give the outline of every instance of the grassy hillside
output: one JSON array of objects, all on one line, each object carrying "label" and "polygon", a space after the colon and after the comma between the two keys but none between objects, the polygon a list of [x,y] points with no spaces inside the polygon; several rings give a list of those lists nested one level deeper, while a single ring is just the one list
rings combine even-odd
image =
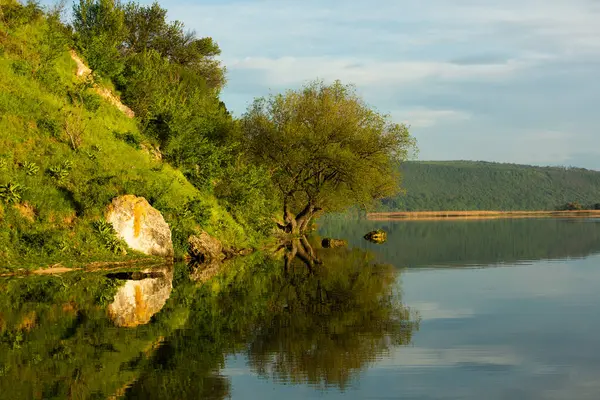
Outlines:
[{"label": "grassy hillside", "polygon": [[[76,66],[48,18],[34,8],[18,7],[15,15],[8,16],[9,7],[3,9],[4,14],[0,20],[0,271],[5,268],[41,266],[58,262],[75,264],[83,261],[124,259],[97,231],[93,225],[102,217],[104,208],[116,195],[129,194],[141,195],[162,212],[172,229],[176,252],[183,253],[187,236],[200,227],[229,244],[240,246],[250,245],[247,233],[219,203],[209,191],[200,191],[189,182],[180,171],[157,159],[144,149],[150,146],[138,128],[138,121],[128,118],[114,106],[97,95],[95,90],[75,77]],[[128,258],[140,256],[129,251]]]},{"label": "grassy hillside", "polygon": [[588,207],[600,202],[600,172],[576,168],[542,167],[484,162],[460,161],[423,161],[421,162],[407,162],[402,165],[403,183],[406,193],[383,201],[380,209],[389,211],[400,210],[412,211],[439,210],[553,210],[569,202],[577,202]]}]

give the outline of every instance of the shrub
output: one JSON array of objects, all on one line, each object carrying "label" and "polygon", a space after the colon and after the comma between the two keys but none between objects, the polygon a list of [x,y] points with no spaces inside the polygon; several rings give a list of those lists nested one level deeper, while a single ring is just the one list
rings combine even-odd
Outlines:
[{"label": "shrub", "polygon": [[27,162],[27,161],[22,164],[23,169],[25,170],[27,175],[30,176],[36,175],[39,171],[39,167],[36,163],[32,162]]},{"label": "shrub", "polygon": [[29,62],[25,60],[16,60],[18,61],[14,61],[11,65],[11,68],[15,74],[23,76],[30,74],[33,68]]},{"label": "shrub", "polygon": [[38,128],[50,134],[52,137],[57,138],[60,136],[61,129],[59,124],[53,119],[48,116],[44,116],[36,121]]},{"label": "shrub", "polygon": [[0,184],[0,199],[4,201],[4,202],[8,204],[13,203],[19,203],[21,200],[23,192],[25,188],[22,184],[10,182],[6,184]]},{"label": "shrub", "polygon": [[65,179],[69,176],[69,172],[72,168],[72,162],[68,160],[59,165],[51,166],[48,170],[49,175],[57,180],[58,183],[63,183]]},{"label": "shrub", "polygon": [[111,224],[104,219],[100,219],[93,223],[95,229],[101,240],[104,244],[106,249],[114,254],[119,255],[124,255],[128,252],[126,250],[127,246],[123,240],[118,237]]},{"label": "shrub", "polygon": [[123,141],[133,147],[137,149],[141,149],[141,137],[129,131],[127,132],[122,133],[117,131],[113,131],[114,136],[118,139]]},{"label": "shrub", "polygon": [[571,211],[582,210],[583,208],[583,207],[580,203],[576,202],[570,202],[561,207],[562,210]]},{"label": "shrub", "polygon": [[194,198],[185,202],[180,213],[180,217],[184,219],[191,218],[198,224],[201,226],[203,226],[207,224],[211,216],[211,210],[210,205],[200,198]]}]

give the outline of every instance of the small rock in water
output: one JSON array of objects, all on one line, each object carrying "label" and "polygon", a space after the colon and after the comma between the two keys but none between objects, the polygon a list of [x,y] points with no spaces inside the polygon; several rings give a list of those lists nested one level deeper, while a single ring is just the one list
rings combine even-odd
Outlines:
[{"label": "small rock in water", "polygon": [[214,238],[204,231],[198,235],[193,235],[188,238],[188,252],[191,258],[202,262],[208,260],[221,260],[226,257],[223,253],[223,248],[222,244],[218,239]]},{"label": "small rock in water", "polygon": [[387,236],[386,232],[380,229],[378,230],[372,231],[366,234],[364,237],[367,240],[378,244],[383,243],[387,240]]},{"label": "small rock in water", "polygon": [[328,238],[324,238],[321,244],[323,248],[331,248],[344,247],[348,245],[347,241],[345,240]]}]

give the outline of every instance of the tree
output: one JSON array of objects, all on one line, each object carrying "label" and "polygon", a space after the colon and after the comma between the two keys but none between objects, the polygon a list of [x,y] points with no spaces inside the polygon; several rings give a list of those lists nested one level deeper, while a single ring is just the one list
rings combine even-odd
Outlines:
[{"label": "tree", "polygon": [[354,87],[338,82],[328,85],[320,81],[313,81],[298,91],[290,90],[285,93],[255,100],[242,118],[242,132],[248,153],[253,161],[268,168],[281,197],[283,208],[283,224],[278,225],[286,232],[303,233],[316,213],[323,210],[333,211],[343,209],[355,204],[366,206],[375,199],[387,197],[399,191],[400,177],[398,171],[398,163],[406,159],[415,142],[405,125],[393,123],[387,115],[382,115],[371,108],[357,95]]},{"label": "tree", "polygon": [[124,18],[128,31],[121,49],[124,54],[141,54],[145,55],[147,51],[154,50],[171,63],[184,67],[203,78],[207,86],[218,90],[225,84],[225,72],[219,60],[215,59],[221,52],[217,44],[209,37],[197,38],[194,31],[185,31],[183,23],[179,21],[167,22],[167,10],[163,8],[156,2],[149,6],[141,6],[136,3],[130,2],[124,8]]},{"label": "tree", "polygon": [[121,3],[117,0],[81,0],[73,6],[73,27],[75,31],[76,42],[80,50],[86,58],[94,72],[105,77],[114,78],[122,72],[124,64],[118,50],[127,33],[127,28],[124,22],[124,12]]}]

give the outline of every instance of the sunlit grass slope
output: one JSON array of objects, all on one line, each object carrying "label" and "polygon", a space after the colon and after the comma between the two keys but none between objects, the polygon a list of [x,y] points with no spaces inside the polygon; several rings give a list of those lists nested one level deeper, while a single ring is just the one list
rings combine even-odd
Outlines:
[{"label": "sunlit grass slope", "polygon": [[43,61],[49,32],[45,17],[41,16],[17,27],[4,24],[0,18],[0,269],[42,266],[60,262],[66,266],[96,260],[114,260],[142,256],[129,251],[127,256],[115,254],[96,231],[93,224],[103,216],[104,207],[116,196],[129,193],[142,196],[163,213],[172,230],[176,251],[180,256],[185,250],[185,239],[196,229],[202,228],[230,245],[249,246],[242,227],[220,206],[212,195],[201,193],[189,183],[181,173],[153,156],[138,129],[136,120],[128,118],[115,107],[97,95],[93,88],[75,77],[76,66],[65,49],[51,63]]}]

